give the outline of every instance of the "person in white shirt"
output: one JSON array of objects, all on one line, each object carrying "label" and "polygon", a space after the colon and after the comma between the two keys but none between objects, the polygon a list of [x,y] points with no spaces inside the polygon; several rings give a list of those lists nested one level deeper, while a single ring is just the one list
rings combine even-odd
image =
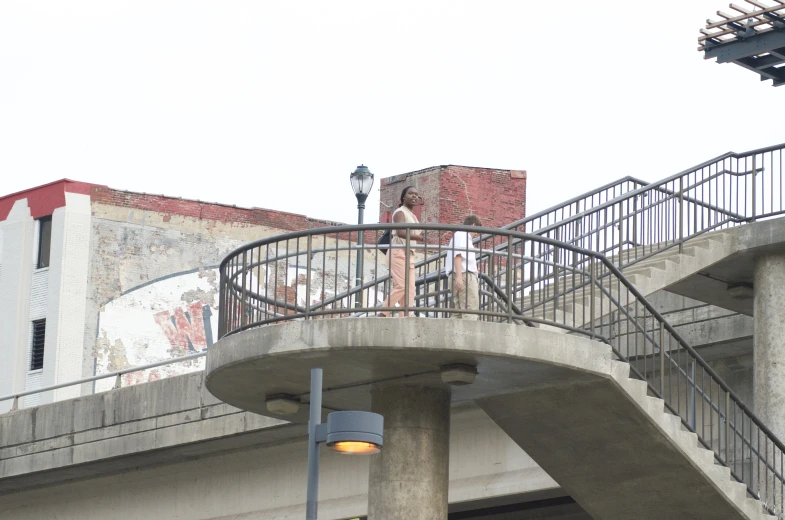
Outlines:
[{"label": "person in white shirt", "polygon": [[[466,313],[462,312],[453,313],[452,317],[460,319],[477,320],[479,315],[470,312],[479,310],[479,291],[477,261],[475,253],[471,251],[474,247],[472,234],[466,231],[456,231],[453,236],[448,246],[445,265],[445,271],[449,276],[453,306],[457,310],[470,311]],[[480,218],[475,215],[468,215],[464,221],[464,225],[471,226],[482,226]]]}]

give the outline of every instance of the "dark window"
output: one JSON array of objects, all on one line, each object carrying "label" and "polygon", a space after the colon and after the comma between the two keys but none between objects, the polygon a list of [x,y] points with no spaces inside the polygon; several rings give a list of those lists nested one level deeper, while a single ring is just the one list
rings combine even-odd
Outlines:
[{"label": "dark window", "polygon": [[38,255],[37,268],[49,267],[50,261],[51,229],[52,230],[52,216],[47,216],[38,219],[39,224]]},{"label": "dark window", "polygon": [[38,370],[43,368],[44,356],[45,336],[46,320],[44,319],[33,321],[32,344],[30,362],[30,370]]}]

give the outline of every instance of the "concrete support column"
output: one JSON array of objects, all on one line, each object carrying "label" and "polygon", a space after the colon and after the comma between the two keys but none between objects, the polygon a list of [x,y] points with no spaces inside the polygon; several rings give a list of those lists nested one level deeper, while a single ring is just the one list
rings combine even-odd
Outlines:
[{"label": "concrete support column", "polygon": [[368,520],[446,520],[448,511],[450,398],[452,393],[448,386],[431,387],[421,386],[390,386],[383,385],[372,388],[372,411],[384,415],[384,447],[381,454],[372,456],[369,475]]},{"label": "concrete support column", "polygon": [[756,415],[781,439],[785,439],[785,254],[758,256],[755,261],[754,284],[754,407]]}]

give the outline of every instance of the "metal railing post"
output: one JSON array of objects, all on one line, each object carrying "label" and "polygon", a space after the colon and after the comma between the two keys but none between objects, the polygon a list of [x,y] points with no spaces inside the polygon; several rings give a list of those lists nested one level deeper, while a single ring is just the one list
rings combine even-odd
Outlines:
[{"label": "metal railing post", "polygon": [[312,235],[309,234],[307,240],[306,280],[305,313],[305,319],[308,320],[310,316],[311,305],[311,292],[312,270]]},{"label": "metal railing post", "polygon": [[[632,249],[636,251],[635,257],[637,260],[638,236],[638,213],[637,209],[638,203],[638,196],[633,196],[633,240]],[[645,250],[641,253],[645,255]],[[621,261],[619,263],[621,266]]]},{"label": "metal railing post", "polygon": [[659,346],[660,368],[660,395],[664,397],[664,386],[665,366],[664,349],[663,345],[664,337],[664,323],[660,322]]},{"label": "metal railing post", "polygon": [[726,465],[729,465],[730,461],[729,451],[730,447],[730,393],[726,391],[725,408],[725,461]]},{"label": "metal railing post", "polygon": [[[505,293],[507,297],[507,307],[508,323],[513,323],[513,315],[512,304],[513,300],[512,273],[513,266],[512,249],[509,245],[507,247],[507,264],[506,268]],[[508,237],[508,243],[509,244],[511,237]],[[468,262],[467,267],[468,269]]]},{"label": "metal railing post", "polygon": [[753,155],[752,160],[752,222],[756,222],[757,210],[757,184],[756,155]]},{"label": "metal railing post", "polygon": [[679,194],[679,213],[678,217],[679,233],[679,254],[683,253],[683,199],[684,201],[683,192],[683,176],[678,180],[680,181]]},{"label": "metal railing post", "polygon": [[228,328],[225,322],[227,314],[226,311],[226,307],[229,293],[226,278],[224,266],[222,264],[219,269],[219,293],[218,326],[218,338],[220,339],[226,332]]},{"label": "metal railing post", "polygon": [[695,397],[696,389],[696,382],[695,361],[691,361],[691,372],[692,384],[690,396],[691,414],[691,425],[694,431],[696,428],[696,401]]},{"label": "metal railing post", "polygon": [[596,320],[595,315],[595,260],[592,255],[590,258],[590,335],[591,339],[595,339],[595,324]]},{"label": "metal railing post", "polygon": [[[559,270],[560,253],[560,249],[555,246],[553,247],[554,263],[553,267],[554,281],[553,285],[554,289],[554,320],[556,319],[557,311],[559,304],[559,289],[558,284],[560,269]],[[555,240],[560,241],[560,228],[555,228]],[[508,263],[508,272],[511,264]]]},{"label": "metal railing post", "polygon": [[247,301],[247,251],[243,251],[242,260],[243,264],[242,279],[242,300],[240,305],[241,317],[241,326],[245,326],[247,323],[247,317],[248,313],[246,309]]}]

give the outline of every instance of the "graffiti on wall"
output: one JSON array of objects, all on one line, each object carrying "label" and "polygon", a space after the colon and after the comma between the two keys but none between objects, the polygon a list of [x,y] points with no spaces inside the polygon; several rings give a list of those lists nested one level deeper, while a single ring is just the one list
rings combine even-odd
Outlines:
[{"label": "graffiti on wall", "polygon": [[[135,288],[108,302],[99,313],[98,336],[93,354],[95,359],[95,374],[102,374],[172,359],[207,350],[217,339],[218,315],[219,276],[217,267],[167,276]],[[321,277],[321,269],[311,269],[312,284],[308,295],[306,260],[297,258],[294,262],[276,262],[266,267],[257,267],[248,272],[247,277],[235,279],[235,287],[244,280],[246,290],[264,297],[299,305],[314,304],[348,290],[351,279],[348,274],[350,264],[348,259],[336,259],[332,257],[329,264],[317,258],[322,265],[333,265]],[[121,375],[121,383],[123,387],[204,369],[205,359],[201,358]],[[251,321],[270,319],[288,311],[274,304],[258,302],[246,311]],[[114,377],[96,381],[96,391],[111,390],[115,384]],[[370,268],[366,276],[373,277],[374,271]],[[383,294],[377,294],[377,301],[383,300]],[[348,305],[348,299],[337,304]]]},{"label": "graffiti on wall", "polygon": [[[97,374],[105,373],[176,358],[206,350],[217,340],[218,269],[206,269],[167,277],[136,288],[107,303],[99,314],[98,336],[94,353]],[[122,375],[122,387],[204,369],[204,358]],[[110,390],[114,385],[114,379],[110,378],[96,382],[96,391]]]}]

